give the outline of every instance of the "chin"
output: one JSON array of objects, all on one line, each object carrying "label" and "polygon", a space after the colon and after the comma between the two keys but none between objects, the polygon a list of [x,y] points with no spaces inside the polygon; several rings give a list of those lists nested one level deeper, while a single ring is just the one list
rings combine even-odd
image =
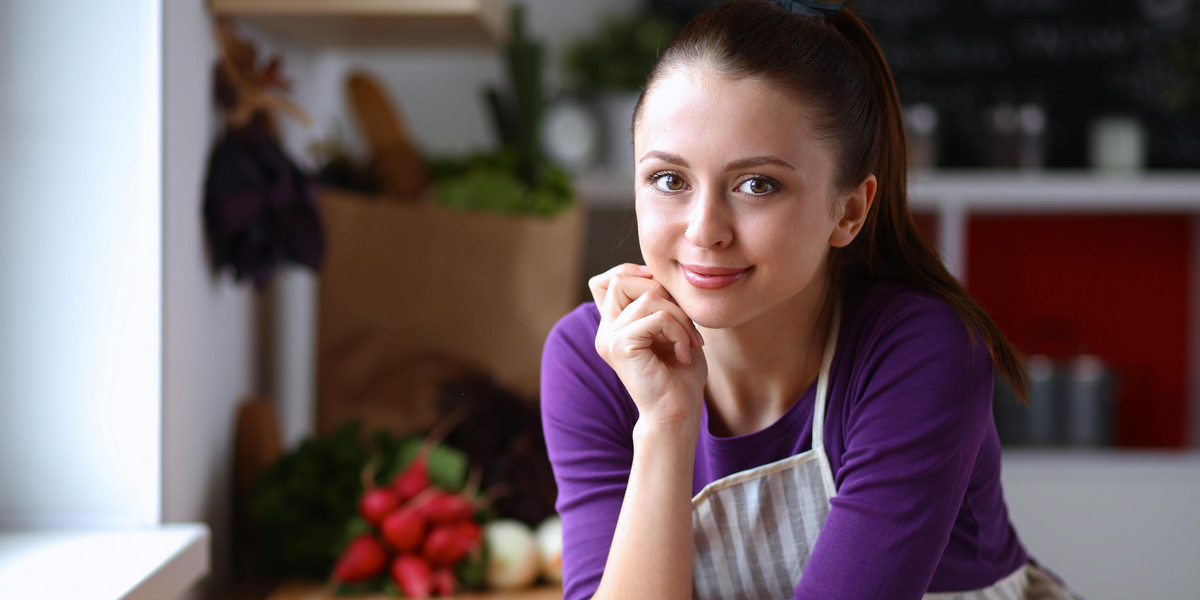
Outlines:
[{"label": "chin", "polygon": [[736,303],[709,298],[697,298],[693,296],[686,296],[682,298],[676,297],[680,306],[696,325],[708,329],[726,329],[737,325],[744,321],[746,316],[746,311]]}]

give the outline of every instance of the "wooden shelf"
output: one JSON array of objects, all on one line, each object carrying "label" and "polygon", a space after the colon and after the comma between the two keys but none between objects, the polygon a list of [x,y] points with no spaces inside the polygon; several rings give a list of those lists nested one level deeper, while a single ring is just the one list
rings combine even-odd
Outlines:
[{"label": "wooden shelf", "polygon": [[309,45],[405,48],[494,48],[503,44],[507,37],[509,17],[507,6],[499,0],[210,0],[211,10],[215,16],[235,18],[269,33]]}]

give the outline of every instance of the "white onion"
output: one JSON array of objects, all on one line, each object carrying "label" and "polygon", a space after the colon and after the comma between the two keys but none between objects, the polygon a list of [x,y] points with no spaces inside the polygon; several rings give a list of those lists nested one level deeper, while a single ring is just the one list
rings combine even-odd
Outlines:
[{"label": "white onion", "polygon": [[557,515],[552,515],[544,520],[538,527],[536,531],[536,536],[541,556],[541,570],[544,577],[549,581],[556,583],[562,583],[562,525],[561,518]]},{"label": "white onion", "polygon": [[488,563],[485,581],[490,588],[501,590],[511,590],[524,588],[533,584],[539,576],[542,564],[539,548],[532,530],[522,522],[511,519],[499,519],[486,524],[484,530],[488,553]]}]

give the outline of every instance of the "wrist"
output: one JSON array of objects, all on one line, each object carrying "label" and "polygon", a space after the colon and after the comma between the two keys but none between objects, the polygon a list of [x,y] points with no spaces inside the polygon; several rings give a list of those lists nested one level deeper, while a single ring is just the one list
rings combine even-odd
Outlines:
[{"label": "wrist", "polygon": [[643,416],[639,418],[634,427],[632,436],[635,449],[646,447],[653,447],[658,451],[674,448],[685,450],[690,453],[694,451],[698,439],[700,423],[699,415],[681,418],[663,419]]}]

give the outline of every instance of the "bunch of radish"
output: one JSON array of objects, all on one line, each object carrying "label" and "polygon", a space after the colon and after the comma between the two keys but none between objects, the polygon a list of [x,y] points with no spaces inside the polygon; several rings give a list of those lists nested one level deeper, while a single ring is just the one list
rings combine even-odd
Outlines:
[{"label": "bunch of radish", "polygon": [[488,497],[478,496],[478,477],[460,492],[441,489],[432,483],[428,468],[428,453],[432,446],[428,437],[417,457],[387,485],[373,485],[373,477],[364,476],[365,490],[359,501],[359,512],[371,529],[353,538],[343,551],[334,568],[333,581],[339,584],[355,584],[373,580],[386,573],[404,595],[412,599],[454,594],[460,585],[454,569],[466,559],[478,560],[483,550],[483,530],[475,515],[491,501]]}]

